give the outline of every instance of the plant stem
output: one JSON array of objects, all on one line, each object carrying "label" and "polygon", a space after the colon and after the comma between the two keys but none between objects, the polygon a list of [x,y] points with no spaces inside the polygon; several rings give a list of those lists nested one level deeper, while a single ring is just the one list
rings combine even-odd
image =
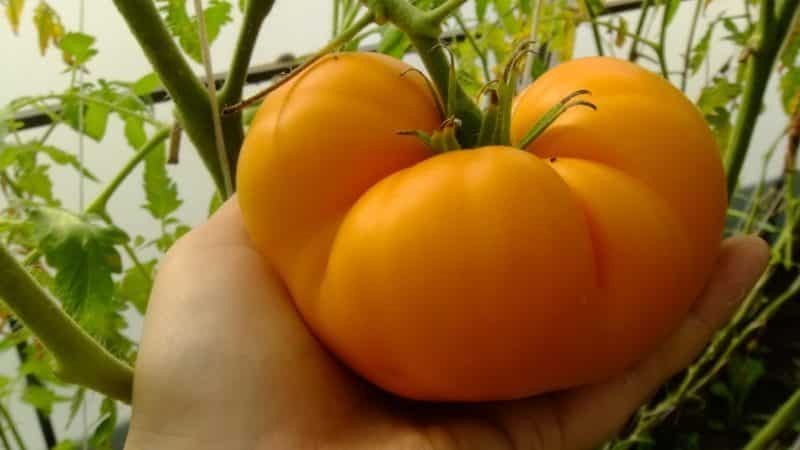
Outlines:
[{"label": "plant stem", "polygon": [[776,437],[796,420],[800,414],[800,388],[798,388],[777,411],[773,414],[768,422],[760,429],[743,450],[761,450],[766,448]]},{"label": "plant stem", "polygon": [[[642,32],[646,19],[652,0],[643,0],[642,2],[640,15],[637,23],[636,30],[634,34],[636,36],[641,36]],[[635,62],[638,57],[637,48],[638,40],[634,40],[631,47],[628,58],[631,61]]]},{"label": "plant stem", "polygon": [[121,184],[139,163],[144,159],[155,149],[166,140],[169,135],[170,129],[165,127],[159,130],[138,150],[134,156],[129,159],[121,169],[103,190],[85,210],[86,213],[102,215],[105,213],[107,204],[109,200]]},{"label": "plant stem", "polygon": [[0,425],[0,443],[2,443],[4,449],[11,450],[12,450],[12,448],[4,431]]},{"label": "plant stem", "polygon": [[[45,411],[37,407],[33,407],[42,436],[48,449],[56,445],[57,439],[50,417]],[[24,365],[28,359],[27,349],[29,344],[25,341],[21,341],[15,346],[20,365]],[[25,382],[27,386],[43,387],[44,384],[35,374],[29,373],[25,375]],[[12,317],[9,321],[9,326],[13,332],[17,332],[22,329],[22,325],[17,320]]]},{"label": "plant stem", "polygon": [[221,106],[237,102],[241,99],[243,89],[255,45],[261,26],[274,4],[274,0],[262,0],[258,1],[248,1],[245,11],[242,24],[226,80],[219,92],[219,99]]},{"label": "plant stem", "polygon": [[19,450],[26,450],[27,448],[20,434],[16,425],[7,408],[0,402],[0,414],[8,425],[10,429]]},{"label": "plant stem", "polygon": [[453,14],[455,19],[471,46],[478,56],[481,62],[481,66],[484,77],[484,82],[489,82],[491,78],[488,61],[485,53],[481,50],[472,34],[466,25],[460,13],[457,12]]},{"label": "plant stem", "polygon": [[439,45],[439,40],[420,35],[414,35],[407,32],[430,76],[440,93],[444,104],[454,104],[449,100],[451,95],[455,95],[455,110],[450,112],[463,122],[457,133],[459,141],[465,148],[471,147],[478,138],[481,124],[481,111],[472,99],[464,91],[460,84],[456,84],[456,92],[448,92],[449,62],[444,50]]},{"label": "plant stem", "polygon": [[[223,190],[219,192],[224,201],[230,198],[234,190],[232,178],[231,167],[235,167],[228,158],[221,120],[220,111],[211,59],[204,12],[203,14],[202,0],[194,0],[195,10],[198,26],[197,25],[201,51],[202,61],[206,74],[206,83],[207,91],[211,106],[211,115],[214,134],[214,142],[217,155],[217,159],[223,178]],[[242,124],[237,120],[240,128]]]},{"label": "plant stem", "polygon": [[64,381],[85,386],[118,400],[130,403],[133,374],[131,367],[116,358],[81,329],[78,325],[18,262],[5,246],[0,246],[0,296],[15,316],[21,320],[53,355],[57,364],[55,372]]},{"label": "plant stem", "polygon": [[457,14],[458,8],[466,2],[466,0],[446,0],[440,5],[426,14],[430,19],[438,24],[445,20],[451,13]]},{"label": "plant stem", "polygon": [[694,39],[698,22],[703,8],[704,0],[696,0],[694,12],[691,24],[684,55],[684,62],[681,74],[681,85],[680,83],[681,90],[685,92],[688,76],[689,66],[691,57],[691,53],[694,46]]},{"label": "plant stem", "polygon": [[[219,191],[224,191],[224,183],[222,171],[217,156],[213,129],[210,125],[213,121],[211,103],[204,87],[198,80],[164,24],[154,2],[150,0],[113,0],[116,6],[176,105],[179,113],[183,128],[193,142]],[[227,126],[225,130],[226,147],[237,148],[241,145],[241,131]]]},{"label": "plant stem", "polygon": [[601,36],[595,20],[598,13],[593,9],[590,0],[583,0],[587,13],[589,14],[592,31],[598,56],[604,56],[604,52],[603,47]]},{"label": "plant stem", "polygon": [[761,6],[761,16],[756,28],[757,43],[746,62],[744,90],[741,103],[724,157],[725,168],[727,173],[727,186],[729,199],[733,194],[747,153],[754,128],[761,111],[764,93],[781,46],[788,33],[789,25],[796,14],[800,0],[785,0],[775,15],[774,0],[765,0]]},{"label": "plant stem", "polygon": [[[638,42],[646,45],[651,48],[655,51],[657,51],[659,44],[651,40],[641,37],[633,33],[624,30],[620,27],[609,22],[597,21],[596,24],[618,32],[623,32],[626,36],[632,38],[633,42]],[[636,54],[638,56],[644,56]]]}]

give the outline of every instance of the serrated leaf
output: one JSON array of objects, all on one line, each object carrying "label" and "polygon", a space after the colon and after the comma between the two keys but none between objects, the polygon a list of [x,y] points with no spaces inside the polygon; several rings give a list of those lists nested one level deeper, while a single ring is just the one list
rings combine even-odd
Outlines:
[{"label": "serrated leaf", "polygon": [[692,75],[696,74],[702,65],[706,58],[710,47],[710,43],[715,27],[718,22],[713,22],[707,29],[703,36],[694,47],[691,54],[689,65],[689,70]]},{"label": "serrated leaf", "polygon": [[144,176],[144,184],[146,203],[142,206],[156,219],[165,219],[180,207],[182,202],[178,196],[177,187],[176,183],[168,176],[166,168],[166,155],[163,143],[159,148],[153,151],[146,157],[143,178]]},{"label": "serrated leaf", "polygon": [[128,144],[135,149],[142,147],[146,142],[147,138],[143,121],[141,118],[134,116],[129,116],[125,119],[124,132]]},{"label": "serrated leaf", "polygon": [[378,46],[378,52],[383,53],[398,58],[402,57],[411,46],[410,40],[405,33],[393,25],[388,25],[383,29],[381,41]]},{"label": "serrated leaf", "polygon": [[730,112],[726,109],[722,107],[717,107],[710,113],[705,116],[713,133],[719,149],[726,149],[732,129],[731,116]]},{"label": "serrated leaf", "polygon": [[64,35],[59,42],[59,46],[65,53],[72,64],[81,65],[88,61],[92,57],[97,54],[97,50],[91,47],[95,43],[95,38],[87,34],[78,32],[71,32]]},{"label": "serrated leaf", "polygon": [[47,49],[51,43],[57,46],[59,42],[64,35],[64,28],[58,15],[54,9],[49,6],[46,2],[40,1],[34,11],[34,23],[37,30],[40,53],[44,55]]},{"label": "serrated leaf", "polygon": [[144,76],[135,81],[131,87],[132,90],[136,95],[141,96],[147,95],[163,86],[160,79],[156,73],[151,73]]},{"label": "serrated leaf", "polygon": [[45,200],[50,204],[57,204],[56,200],[53,195],[53,187],[52,182],[49,176],[49,165],[36,165],[31,168],[21,170],[16,179],[16,184],[22,191]]},{"label": "serrated leaf", "polygon": [[18,163],[19,159],[23,157],[27,154],[43,154],[47,156],[54,162],[59,165],[66,165],[72,167],[80,172],[87,178],[93,181],[98,181],[93,173],[82,167],[77,157],[70,153],[52,146],[43,145],[35,141],[11,146],[6,146],[0,154],[0,170],[3,170]]},{"label": "serrated leaf", "polygon": [[121,258],[116,246],[127,242],[127,237],[122,230],[60,209],[43,207],[32,210],[29,215],[33,235],[39,243],[39,248],[45,256],[48,264],[56,270],[55,285],[55,293],[67,311],[82,323],[94,320],[93,314],[106,313],[114,292],[112,274],[121,272]]},{"label": "serrated leaf", "polygon": [[800,67],[793,67],[785,72],[780,81],[780,85],[782,104],[785,112],[790,115],[794,113],[798,106],[798,100],[800,100]]},{"label": "serrated leaf", "polygon": [[742,88],[739,84],[733,83],[724,78],[717,78],[713,84],[705,87],[702,91],[697,103],[698,106],[703,113],[707,115],[719,107],[723,107],[739,96],[741,94]]},{"label": "serrated leaf", "polygon": [[152,283],[154,270],[156,263],[155,259],[142,264],[142,266],[133,266],[127,269],[122,279],[117,285],[116,290],[116,294],[121,301],[130,303],[143,315],[146,311],[147,305],[152,287]]},{"label": "serrated leaf", "polygon": [[[197,18],[188,14],[186,8],[186,0],[158,0],[160,10],[164,16],[165,22],[172,35],[177,38],[182,49],[192,58],[198,62],[202,61],[198,30]],[[224,0],[210,0],[209,5],[204,10],[204,15],[209,45],[214,42],[222,26],[231,21],[231,6],[229,2]]]},{"label": "serrated leaf", "polygon": [[12,29],[15,34],[17,34],[19,30],[19,26],[23,8],[24,6],[24,0],[9,0],[5,3],[6,9],[6,15],[8,19]]},{"label": "serrated leaf", "polygon": [[165,252],[182,236],[191,230],[191,228],[185,225],[178,225],[173,232],[169,232],[165,233],[157,239],[154,242],[156,246],[161,252]]},{"label": "serrated leaf", "polygon": [[60,396],[43,386],[31,385],[27,385],[22,396],[22,401],[42,411],[48,415],[52,413],[52,408],[54,404],[68,400],[67,397]]}]

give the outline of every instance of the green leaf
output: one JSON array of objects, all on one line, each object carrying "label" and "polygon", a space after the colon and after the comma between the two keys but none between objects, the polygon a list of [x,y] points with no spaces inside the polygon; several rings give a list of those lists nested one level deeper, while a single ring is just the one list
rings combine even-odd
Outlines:
[{"label": "green leaf", "polygon": [[80,450],[80,447],[74,441],[68,440],[64,440],[60,442],[54,447],[50,450]]},{"label": "green leaf", "polygon": [[689,70],[692,75],[696,74],[707,57],[713,32],[715,27],[718,22],[713,22],[707,29],[703,36],[694,47],[692,50],[689,65]]},{"label": "green leaf", "polygon": [[54,162],[59,165],[72,167],[80,172],[87,178],[93,181],[97,181],[95,175],[86,169],[82,168],[78,158],[74,155],[65,151],[52,146],[43,145],[36,141],[5,147],[0,155],[0,170],[3,170],[11,166],[15,165],[24,154],[36,154],[40,153],[46,155]]},{"label": "green leaf", "polygon": [[109,398],[105,398],[101,405],[100,412],[102,418],[89,440],[90,445],[94,449],[112,450],[111,443],[111,439],[117,420],[117,410],[115,402]]},{"label": "green leaf", "polygon": [[475,3],[475,8],[476,16],[479,21],[483,21],[485,18],[489,2],[489,0],[477,0],[473,3]]},{"label": "green leaf", "polygon": [[797,57],[800,50],[800,22],[795,21],[795,25],[785,40],[786,44],[780,56],[782,65],[786,67],[791,67],[795,65],[797,61]]},{"label": "green leaf", "polygon": [[781,76],[780,85],[782,104],[785,112],[790,115],[797,109],[798,104],[798,99],[800,99],[800,67],[792,67]]},{"label": "green leaf", "polygon": [[711,128],[719,149],[726,149],[732,130],[731,114],[725,107],[717,107],[710,113],[705,116]]},{"label": "green leaf", "polygon": [[144,175],[143,173],[146,202],[143,206],[154,218],[163,220],[180,207],[182,202],[178,196],[177,187],[176,183],[168,176],[166,168],[166,154],[164,145],[162,144],[155,150],[148,155],[145,160]]},{"label": "green leaf", "polygon": [[53,186],[49,176],[49,165],[35,165],[35,166],[21,170],[16,180],[17,186],[23,191],[31,195],[44,199],[50,204],[56,204],[57,202],[53,195]]},{"label": "green leaf", "polygon": [[12,29],[15,34],[17,34],[19,30],[19,26],[23,8],[24,6],[24,0],[8,0],[5,2],[6,10],[6,15],[8,19]]},{"label": "green leaf", "polygon": [[138,149],[146,143],[147,137],[142,119],[135,116],[128,116],[125,120],[124,133],[128,144],[135,149]]},{"label": "green leaf", "polygon": [[79,387],[75,392],[70,402],[70,410],[66,425],[66,428],[69,428],[75,418],[81,407],[84,403],[85,395],[85,388]]},{"label": "green leaf", "polygon": [[697,103],[701,111],[707,115],[719,107],[723,107],[739,96],[741,94],[742,88],[739,84],[733,83],[724,78],[717,78],[713,84],[705,87],[702,91]]},{"label": "green leaf", "polygon": [[213,215],[223,203],[220,195],[218,191],[215,191],[212,195],[209,203],[208,214],[209,217]]},{"label": "green leaf", "polygon": [[141,314],[145,313],[151,290],[154,271],[156,260],[152,260],[141,265],[143,266],[133,266],[127,269],[122,279],[117,285],[116,294],[121,301],[131,303]]},{"label": "green leaf", "polygon": [[44,55],[50,44],[57,45],[64,35],[64,28],[58,15],[45,1],[40,1],[34,11],[34,22],[38,36],[40,53]]},{"label": "green leaf", "polygon": [[664,5],[666,17],[666,21],[667,27],[672,21],[677,11],[679,6],[680,6],[681,0],[665,0],[665,5]]},{"label": "green leaf", "polygon": [[79,216],[60,209],[43,207],[32,210],[29,216],[33,235],[39,242],[39,247],[45,256],[48,264],[56,269],[55,286],[55,293],[64,305],[65,309],[81,322],[92,320],[92,314],[105,313],[114,293],[114,285],[111,274],[121,272],[121,259],[116,246],[126,242],[128,238],[123,231],[115,227],[103,223],[99,224],[87,217]]},{"label": "green leaf", "polygon": [[619,19],[619,28],[616,33],[615,42],[615,46],[621,47],[625,44],[627,37],[628,27],[628,23],[624,18],[620,16]]},{"label": "green leaf", "polygon": [[511,35],[516,34],[520,28],[519,23],[513,13],[513,6],[511,0],[494,0],[495,9],[505,29],[507,35]]},{"label": "green leaf", "polygon": [[131,87],[132,90],[136,95],[141,96],[147,95],[156,90],[162,87],[161,81],[157,74],[158,73],[153,72],[140,78],[136,81],[135,81]]},{"label": "green leaf", "polygon": [[69,398],[57,395],[49,389],[43,386],[31,385],[27,385],[22,396],[22,401],[38,409],[42,410],[45,414],[50,415],[54,404],[68,400]]},{"label": "green leaf", "polygon": [[103,139],[107,127],[108,119],[111,110],[108,106],[95,103],[89,103],[83,124],[85,133],[99,141]]},{"label": "green leaf", "polygon": [[[188,14],[186,8],[186,0],[156,0],[160,5],[160,9],[165,19],[166,24],[172,35],[176,37],[182,49],[197,62],[202,62],[201,50],[197,25],[197,18]],[[208,7],[204,9],[204,15],[209,46],[215,40],[222,26],[231,21],[231,6],[229,2],[224,0],[210,0]]]},{"label": "green leaf", "polygon": [[191,230],[191,228],[185,225],[178,225],[172,233],[167,232],[161,236],[154,242],[156,246],[161,252],[165,252],[182,236]]},{"label": "green leaf", "polygon": [[66,54],[71,59],[71,63],[75,65],[80,65],[86,62],[97,54],[97,50],[91,47],[95,42],[95,38],[87,34],[78,32],[71,32],[64,35],[59,42],[59,46]]},{"label": "green leaf", "polygon": [[378,46],[378,52],[383,53],[398,58],[402,57],[404,55],[411,45],[410,39],[406,35],[406,34],[393,25],[388,25],[383,29],[381,41]]}]

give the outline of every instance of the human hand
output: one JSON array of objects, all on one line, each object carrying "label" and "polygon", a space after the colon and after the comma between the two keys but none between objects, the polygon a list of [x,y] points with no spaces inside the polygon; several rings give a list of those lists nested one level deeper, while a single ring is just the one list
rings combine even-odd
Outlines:
[{"label": "human hand", "polygon": [[576,450],[592,448],[611,436],[663,382],[689,364],[700,353],[716,329],[724,324],[765,268],[769,255],[767,245],[757,237],[730,237],[722,245],[717,264],[704,291],[683,323],[657,351],[622,375],[603,383],[516,401],[478,404],[447,405],[410,402],[392,397],[356,377],[329,355],[308,331],[283,286],[249,242],[235,198],[227,202],[208,222],[185,235],[169,252],[160,268],[150,301],[135,373],[133,415],[125,450],[217,450],[338,450]]}]

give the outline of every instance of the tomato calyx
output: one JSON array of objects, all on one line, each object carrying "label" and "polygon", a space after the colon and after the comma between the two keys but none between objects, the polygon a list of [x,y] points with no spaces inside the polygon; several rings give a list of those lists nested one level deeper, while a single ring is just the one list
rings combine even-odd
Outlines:
[{"label": "tomato calyx", "polygon": [[569,109],[579,106],[587,107],[593,110],[597,110],[597,106],[591,102],[574,98],[584,95],[591,95],[590,91],[583,89],[574,92],[566,96],[542,115],[526,134],[514,147],[524,149],[547,129],[559,117]]},{"label": "tomato calyx", "polygon": [[435,153],[443,153],[449,151],[462,149],[456,135],[457,130],[461,125],[461,121],[452,116],[444,121],[440,127],[431,134],[426,133],[420,130],[407,130],[399,131],[397,134],[414,136],[419,139],[429,148]]}]

